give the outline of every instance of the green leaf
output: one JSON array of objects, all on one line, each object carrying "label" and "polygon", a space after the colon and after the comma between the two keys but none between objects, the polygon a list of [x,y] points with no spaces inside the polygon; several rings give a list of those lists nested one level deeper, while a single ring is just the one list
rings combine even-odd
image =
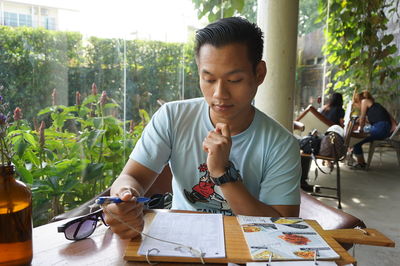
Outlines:
[{"label": "green leaf", "polygon": [[232,8],[237,11],[240,12],[243,10],[245,3],[245,1],[243,0],[231,0]]},{"label": "green leaf", "polygon": [[19,142],[16,146],[16,151],[17,149],[16,155],[18,155],[21,159],[25,151],[28,146],[28,143],[27,143],[23,141]]},{"label": "green leaf", "polygon": [[106,117],[104,120],[105,124],[110,126],[111,124],[111,126],[118,125],[118,121],[119,123],[118,119],[117,119],[113,117],[109,116],[110,117]]},{"label": "green leaf", "polygon": [[119,105],[115,103],[108,103],[104,105],[103,108],[106,109],[114,108],[119,107]]},{"label": "green leaf", "polygon": [[104,175],[102,174],[104,165],[103,163],[91,163],[86,166],[86,167],[83,174],[83,180],[84,182],[93,180],[94,178],[99,179]]},{"label": "green leaf", "polygon": [[116,153],[108,156],[105,156],[106,161],[108,162],[112,162],[116,163],[120,161],[121,159],[121,155]]},{"label": "green leaf", "polygon": [[224,18],[231,17],[232,17],[235,11],[235,9],[231,7],[229,8],[224,9],[224,13],[223,14]]},{"label": "green leaf", "polygon": [[100,118],[97,117],[93,119],[93,124],[96,129],[98,129],[102,128],[104,123],[103,122],[103,118],[100,117]]},{"label": "green leaf", "polygon": [[115,152],[120,150],[122,147],[121,143],[115,142],[112,143],[107,146],[111,149],[110,150]]},{"label": "green leaf", "polygon": [[38,116],[43,115],[50,112],[54,112],[55,110],[56,109],[52,106],[45,108],[41,110],[38,112]]},{"label": "green leaf", "polygon": [[24,140],[25,140],[34,147],[37,147],[37,143],[34,137],[32,137],[34,136],[28,133],[23,133]]},{"label": "green leaf", "polygon": [[384,45],[388,45],[389,44],[393,41],[394,37],[391,33],[390,35],[386,35],[381,39],[383,40],[381,40]]},{"label": "green leaf", "polygon": [[90,109],[85,106],[81,106],[81,108],[79,110],[78,115],[81,117],[83,117],[87,115],[90,111]]},{"label": "green leaf", "polygon": [[87,97],[85,99],[82,104],[82,105],[86,105],[90,103],[95,103],[97,102],[97,98],[100,96],[95,96],[91,94],[92,95],[90,95]]},{"label": "green leaf", "polygon": [[13,161],[14,165],[15,165],[16,171],[18,175],[23,181],[24,182],[28,184],[33,184],[33,177],[30,171],[27,170],[22,162],[23,161]]},{"label": "green leaf", "polygon": [[95,131],[91,131],[88,137],[87,144],[88,142],[88,148],[93,148],[93,147],[97,141],[99,137],[103,135],[105,131],[103,130],[93,130]]},{"label": "green leaf", "polygon": [[388,49],[390,55],[391,54],[395,54],[397,52],[397,48],[396,45],[393,45],[389,46],[384,50]]},{"label": "green leaf", "polygon": [[48,159],[52,161],[53,161],[55,157],[54,156],[53,152],[52,151],[48,149],[44,149],[45,152]]},{"label": "green leaf", "polygon": [[25,154],[24,152],[24,157],[26,158],[32,163],[38,167],[40,166],[40,161],[37,155],[31,151],[30,150],[26,150]]}]

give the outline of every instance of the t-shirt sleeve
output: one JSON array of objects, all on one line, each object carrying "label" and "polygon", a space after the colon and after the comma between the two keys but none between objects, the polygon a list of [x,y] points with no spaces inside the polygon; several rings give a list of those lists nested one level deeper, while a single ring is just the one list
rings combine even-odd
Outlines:
[{"label": "t-shirt sleeve", "polygon": [[287,141],[281,141],[280,144],[275,145],[265,160],[266,164],[260,189],[259,200],[269,205],[296,205],[300,204],[300,190],[299,185],[301,174],[300,152],[298,142],[294,137],[288,136]]},{"label": "t-shirt sleeve", "polygon": [[160,173],[169,160],[172,148],[171,125],[170,112],[168,111],[167,104],[165,104],[154,114],[149,123],[144,130],[141,137],[136,144],[130,156],[131,159],[141,164],[155,172]]}]

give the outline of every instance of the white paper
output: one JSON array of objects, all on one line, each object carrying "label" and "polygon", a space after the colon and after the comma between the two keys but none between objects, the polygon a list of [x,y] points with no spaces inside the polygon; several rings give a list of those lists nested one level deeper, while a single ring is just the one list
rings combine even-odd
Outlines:
[{"label": "white paper", "polygon": [[[204,258],[225,258],[225,246],[223,222],[223,216],[220,214],[202,214],[180,213],[169,213],[159,213],[155,216],[147,234],[153,237],[174,242],[200,250],[203,254]],[[144,255],[151,250],[148,256],[193,257],[198,257],[185,248],[180,248],[176,245],[163,242],[148,237],[144,237],[138,252],[139,255]]]},{"label": "white paper", "polygon": [[[313,261],[283,261],[277,262],[279,261],[276,261],[272,262],[249,262],[245,265],[248,266],[316,266],[315,262]],[[332,261],[317,261],[318,264],[316,265],[321,266],[334,266],[338,265],[334,262]]]}]

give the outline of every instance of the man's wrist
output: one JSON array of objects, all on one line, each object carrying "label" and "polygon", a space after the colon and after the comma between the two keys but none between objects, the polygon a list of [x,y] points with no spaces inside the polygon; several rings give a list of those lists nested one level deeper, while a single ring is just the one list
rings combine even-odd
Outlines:
[{"label": "man's wrist", "polygon": [[242,179],[240,175],[238,169],[237,171],[233,164],[233,163],[229,161],[228,164],[228,166],[226,166],[224,173],[218,176],[214,177],[214,176],[210,174],[211,179],[214,184],[218,186],[219,186],[228,182],[232,182],[241,181]]},{"label": "man's wrist", "polygon": [[209,172],[210,176],[210,177],[215,178],[217,178],[225,174],[226,170],[224,169],[223,171],[219,171],[211,172],[211,171]]}]

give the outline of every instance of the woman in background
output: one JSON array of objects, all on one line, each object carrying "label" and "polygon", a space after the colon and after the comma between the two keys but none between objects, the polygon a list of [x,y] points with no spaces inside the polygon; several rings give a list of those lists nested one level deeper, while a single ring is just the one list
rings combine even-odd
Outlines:
[{"label": "woman in background", "polygon": [[357,94],[354,100],[354,105],[360,109],[360,116],[358,120],[359,126],[359,130],[360,134],[364,133],[364,127],[367,121],[368,121],[371,126],[369,131],[369,135],[361,141],[354,145],[353,152],[357,159],[357,164],[352,168],[357,169],[366,169],[366,163],[363,154],[362,145],[365,143],[371,142],[375,140],[381,140],[386,138],[390,136],[391,132],[397,127],[397,123],[385,108],[380,104],[375,101],[371,94],[367,91],[364,91],[358,94]]},{"label": "woman in background", "polygon": [[335,124],[340,126],[343,127],[344,123],[344,118],[345,112],[342,106],[343,106],[343,99],[342,94],[338,93],[333,93],[330,98],[329,103],[325,105],[322,109],[321,114],[325,115],[324,116]]}]

